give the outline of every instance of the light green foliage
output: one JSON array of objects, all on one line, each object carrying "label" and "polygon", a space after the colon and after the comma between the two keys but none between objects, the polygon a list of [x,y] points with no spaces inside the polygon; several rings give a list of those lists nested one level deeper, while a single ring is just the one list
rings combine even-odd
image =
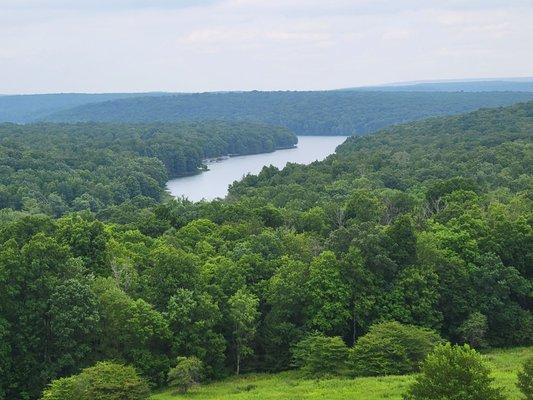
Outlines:
[{"label": "light green foliage", "polygon": [[80,377],[76,375],[76,376],[61,378],[53,380],[45,390],[41,398],[43,400],[83,400],[83,389]]},{"label": "light green foliage", "polygon": [[519,371],[518,376],[518,382],[517,384],[520,390],[523,394],[527,400],[533,400],[533,356],[531,356],[524,362],[522,370]]},{"label": "light green foliage", "polygon": [[191,389],[194,386],[199,384],[202,375],[203,363],[197,358],[193,356],[191,357],[178,357],[177,360],[176,366],[169,370],[167,380],[169,387],[174,389],[181,393],[185,393]]},{"label": "light green foliage", "polygon": [[[204,385],[198,388],[191,397],[197,400],[281,400],[292,399],[321,400],[325,399],[332,400],[360,399],[369,400],[404,400],[404,395],[409,386],[414,380],[417,375],[411,375],[376,377],[360,377],[353,379],[349,379],[342,377],[330,377],[326,379],[304,378],[299,371],[289,371],[275,374],[250,374]],[[483,356],[493,368],[496,385],[504,387],[506,400],[523,400],[524,398],[516,386],[516,374],[522,368],[523,360],[533,353],[533,348],[517,348],[492,351],[488,354]],[[175,400],[176,398],[172,391],[167,391],[152,395],[151,400]]]},{"label": "light green foliage", "polygon": [[490,367],[483,361],[482,357],[467,345],[461,346],[453,346],[448,344],[438,346],[427,358],[422,366],[420,374],[408,390],[407,399],[412,400],[504,400],[503,390],[494,385],[494,380],[490,375]]},{"label": "light green foliage", "polygon": [[327,223],[326,216],[324,210],[320,207],[313,207],[300,215],[296,224],[299,231],[303,231],[320,233],[324,232],[327,228]]},{"label": "light green foliage", "polygon": [[250,293],[245,289],[240,289],[228,300],[230,317],[233,324],[233,342],[235,354],[235,371],[237,375],[240,373],[241,366],[241,362],[244,358],[253,354],[253,350],[251,343],[256,333],[257,319],[259,315],[258,308],[259,299],[254,294]]},{"label": "light green foliage", "polygon": [[301,368],[308,375],[317,377],[331,375],[338,375],[343,373],[345,369],[345,363],[348,356],[348,349],[343,340],[339,337],[328,337],[321,334],[312,334],[296,344],[293,350],[293,361],[294,365]]},{"label": "light green foliage", "polygon": [[401,374],[410,373],[418,370],[422,361],[441,340],[437,333],[428,329],[407,325],[403,325],[397,322],[385,322],[372,326],[367,334],[359,338],[351,350],[349,362],[350,374],[357,376],[367,376]]},{"label": "light green foliage", "polygon": [[133,367],[111,362],[99,362],[94,366],[83,370],[80,374],[66,378],[63,378],[53,381],[50,385],[43,393],[41,400],[144,400],[148,398],[150,392],[147,382],[138,375]]}]

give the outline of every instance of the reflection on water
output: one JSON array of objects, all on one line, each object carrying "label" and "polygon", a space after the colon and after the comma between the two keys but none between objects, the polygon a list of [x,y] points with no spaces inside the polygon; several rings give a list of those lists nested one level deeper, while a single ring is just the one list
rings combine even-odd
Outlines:
[{"label": "reflection on water", "polygon": [[345,140],[346,136],[298,136],[298,148],[280,150],[270,153],[233,157],[220,161],[207,164],[210,170],[197,175],[173,179],[167,182],[167,189],[175,197],[185,197],[193,201],[198,201],[202,199],[211,200],[218,197],[222,198],[227,195],[228,186],[236,180],[239,180],[248,173],[258,174],[265,165],[273,165],[279,168],[283,168],[287,162],[306,164],[323,159],[335,151],[335,148]]}]

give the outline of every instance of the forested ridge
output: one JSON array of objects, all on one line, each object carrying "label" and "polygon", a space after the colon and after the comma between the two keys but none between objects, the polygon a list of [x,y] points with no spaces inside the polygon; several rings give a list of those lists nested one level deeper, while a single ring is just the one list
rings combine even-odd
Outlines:
[{"label": "forested ridge", "polygon": [[[0,291],[0,399],[37,399],[50,380],[83,372],[80,379],[89,379],[99,370],[108,371],[113,365],[97,361],[110,360],[131,365],[154,387],[163,386],[179,373],[177,363],[203,363],[203,379],[216,379],[235,372],[275,371],[298,367],[309,373],[345,373],[329,358],[312,357],[309,348],[332,349],[339,358],[351,351],[347,363],[350,375],[402,373],[416,370],[423,355],[443,339],[479,347],[530,345],[533,337],[531,267],[533,263],[532,167],[533,101],[504,108],[485,109],[458,116],[440,117],[393,127],[369,136],[351,138],[324,161],[305,166],[290,164],[282,171],[270,166],[232,186],[228,199],[198,203],[176,200],[146,203],[146,194],[111,202],[91,213],[88,209],[56,218],[33,209],[0,211],[0,284],[5,290]],[[73,138],[71,142],[85,145],[97,136],[75,135],[71,128],[99,125],[57,125],[3,126],[1,130],[19,133],[0,136],[8,161],[22,158],[8,156],[25,149],[18,137],[37,138],[48,127],[70,126],[62,135],[86,137],[81,143]],[[132,125],[117,126],[118,148],[127,148],[142,170],[164,171],[164,158],[144,158],[130,134],[123,136],[119,132],[139,129]],[[31,144],[25,159],[44,159],[58,144],[39,151]],[[89,180],[99,171],[101,162],[94,157],[82,177]],[[123,155],[110,142],[103,141],[113,160]],[[59,381],[53,387],[62,390],[77,380]],[[443,357],[456,351],[450,346],[439,348]],[[141,147],[144,152],[158,149],[157,142]],[[316,370],[321,361],[330,362],[328,371]],[[280,129],[280,138],[291,143],[292,136]],[[407,353],[401,344],[406,341],[416,350]],[[1,179],[14,173],[4,168]],[[148,389],[139,383],[138,390],[143,393]]]},{"label": "forested ridge", "polygon": [[73,122],[77,121],[124,122],[138,122],[195,120],[212,119],[234,121],[254,121],[285,127],[297,134],[306,135],[359,135],[373,132],[391,125],[420,119],[431,116],[454,114],[470,111],[483,107],[502,106],[533,99],[533,92],[384,92],[344,90],[346,91],[315,91],[301,92],[293,91],[263,92],[259,91],[185,94],[180,94],[156,97],[143,97],[117,100],[84,105],[52,114],[45,118],[52,121]]},{"label": "forested ridge", "polygon": [[294,146],[298,139],[286,129],[250,123],[198,122],[199,123],[105,124],[86,123],[70,124],[57,124],[45,123],[24,125],[0,124],[0,208],[38,212],[58,216],[70,211],[88,210],[95,211],[141,196],[153,201],[161,200],[166,182],[169,178],[198,172],[204,158],[232,154],[249,154],[273,151],[278,148]]},{"label": "forested ridge", "polygon": [[404,83],[365,87],[349,88],[342,90],[362,90],[385,91],[425,91],[429,92],[434,91],[457,92],[463,91],[468,92],[481,92],[488,91],[492,92],[501,91],[528,92],[533,91],[533,78],[526,78],[523,80],[508,80],[470,81],[450,81],[432,82]]},{"label": "forested ridge", "polygon": [[163,93],[103,93],[99,94],[79,93],[58,93],[56,94],[20,95],[0,95],[0,122],[26,123],[38,121],[55,112],[86,104],[112,100],[123,98],[148,96],[153,95],[160,95]]}]

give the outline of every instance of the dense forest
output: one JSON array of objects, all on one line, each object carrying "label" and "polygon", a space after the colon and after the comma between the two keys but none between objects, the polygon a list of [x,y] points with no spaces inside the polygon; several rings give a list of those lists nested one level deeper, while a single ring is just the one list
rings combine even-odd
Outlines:
[{"label": "dense forest", "polygon": [[[422,350],[406,356],[390,340],[390,333],[420,337],[427,346],[436,344],[441,338],[478,347],[530,345],[533,337],[531,266],[533,262],[532,167],[533,101],[505,108],[485,109],[458,116],[440,117],[393,127],[370,136],[350,138],[334,155],[308,166],[290,164],[282,170],[266,166],[258,176],[250,176],[232,186],[228,200],[193,203],[181,199],[155,203],[160,197],[139,191],[119,200],[102,201],[101,207],[53,218],[46,209],[17,207],[8,202],[0,213],[0,299],[0,399],[36,399],[51,380],[85,371],[76,379],[92,379],[98,371],[114,371],[111,363],[95,363],[108,360],[130,364],[154,387],[165,385],[176,362],[199,360],[204,366],[204,379],[220,378],[234,371],[277,371],[299,366],[306,358],[309,343],[333,343],[336,349],[353,346],[353,374],[381,373],[379,364],[376,371],[362,370],[360,360],[391,355],[406,362],[398,372],[411,371]],[[2,193],[11,193],[16,187],[62,198],[70,206],[76,197],[63,194],[60,181],[106,182],[111,194],[125,190],[112,187],[124,183],[126,173],[115,180],[105,171],[110,162],[133,175],[148,173],[154,193],[163,188],[162,173],[177,172],[164,149],[167,140],[187,140],[189,134],[175,135],[176,130],[193,131],[194,143],[204,138],[201,157],[226,148],[227,124],[208,125],[210,135],[203,137],[198,125],[37,125],[24,126],[4,125],[1,129],[2,179],[18,179],[2,184]],[[295,138],[282,129],[261,128],[252,143],[270,133],[269,146],[292,144]],[[239,139],[250,138],[259,127],[238,125]],[[440,350],[441,357],[453,356],[455,350],[448,346]],[[75,381],[56,381],[58,390]],[[378,342],[385,352],[373,353]],[[145,394],[147,388],[139,384],[136,389]],[[414,112],[414,103],[402,103]],[[250,99],[266,95],[252,92]]]},{"label": "dense forest", "polygon": [[96,124],[92,123],[66,124],[32,124],[26,125],[0,124],[0,207],[58,216],[70,211],[90,210],[95,211],[141,196],[146,200],[154,202],[160,201],[164,192],[164,185],[169,178],[199,172],[204,158],[232,154],[249,154],[273,151],[278,148],[293,147],[298,139],[286,129],[249,123],[204,122],[202,123],[154,124]]},{"label": "dense forest", "polygon": [[[175,95],[182,96],[186,93],[156,92],[146,92],[142,93],[68,93],[46,94],[16,95],[0,95],[0,122],[24,123],[37,122],[50,118],[51,114],[62,112],[72,121],[73,113],[77,114],[79,110],[70,110],[80,106],[95,103],[101,103],[121,99],[128,99],[148,96],[149,97],[168,95]],[[533,82],[529,79],[522,80],[468,81],[413,83],[383,85],[372,87],[364,87],[340,89],[352,91],[411,92],[533,92]],[[511,104],[513,101],[509,101],[509,93],[492,93],[491,97],[502,100],[486,103],[484,99],[477,107],[505,105]],[[523,93],[518,93],[514,99],[514,102],[533,98]],[[457,108],[450,109],[449,113],[472,110],[476,107],[472,106],[463,109]],[[306,103],[308,95],[302,94],[298,100]],[[84,115],[79,115],[79,120],[94,120]],[[147,122],[152,121],[143,114],[142,121]],[[96,120],[104,118],[99,110]],[[105,119],[110,121],[110,116],[105,112]],[[433,115],[428,111],[423,116]],[[438,109],[439,113],[443,113],[443,109]],[[216,106],[222,110],[223,105]],[[328,92],[334,94],[336,90]],[[62,113],[56,117],[61,118]],[[126,121],[124,118],[119,121]]]},{"label": "dense forest", "polygon": [[57,94],[19,95],[8,95],[0,96],[0,122],[25,123],[37,121],[44,118],[52,113],[78,106],[87,104],[126,98],[147,96],[154,95],[162,95],[162,93],[106,93],[98,94],[76,93],[59,93]]},{"label": "dense forest", "polygon": [[341,135],[366,134],[397,123],[408,122],[430,116],[454,114],[470,111],[483,107],[505,106],[521,101],[533,99],[533,92],[481,92],[477,93],[445,92],[389,92],[353,91],[278,92],[235,92],[188,94],[154,97],[131,98],[84,105],[55,113],[45,119],[58,122],[95,121],[104,122],[145,122],[160,121],[167,122],[210,119],[236,121],[253,121],[285,127],[297,134],[306,135]]}]

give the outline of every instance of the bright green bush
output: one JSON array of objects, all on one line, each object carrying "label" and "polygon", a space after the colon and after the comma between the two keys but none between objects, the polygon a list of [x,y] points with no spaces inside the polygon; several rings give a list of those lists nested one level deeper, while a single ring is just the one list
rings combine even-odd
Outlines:
[{"label": "bright green bush", "polygon": [[422,365],[421,372],[409,389],[406,399],[411,400],[502,400],[505,399],[500,388],[494,387],[489,368],[478,353],[467,345],[460,346],[456,345],[452,346],[448,343],[437,347],[427,358]]},{"label": "bright green bush", "polygon": [[293,365],[301,368],[304,373],[312,376],[335,375],[343,373],[348,353],[348,349],[343,340],[339,337],[328,337],[321,334],[314,334],[309,336],[297,343],[293,350]]},{"label": "bright green bush", "polygon": [[80,381],[76,375],[71,377],[60,378],[51,382],[48,388],[43,392],[42,400],[78,400],[82,399],[82,388],[80,384]]},{"label": "bright green bush", "polygon": [[518,387],[524,395],[527,400],[533,400],[533,357],[529,357],[525,362],[522,370],[518,374]]},{"label": "bright green bush", "polygon": [[437,333],[429,329],[408,325],[404,325],[394,321],[381,323],[372,326],[367,334],[359,338],[351,350],[348,364],[352,375],[361,376],[390,375],[409,373],[417,371],[422,361],[442,339]]},{"label": "bright green bush", "polygon": [[139,376],[133,367],[111,362],[99,362],[95,366],[85,369],[79,374],[71,377],[54,380],[43,393],[42,400],[146,400],[150,394],[147,382]]}]

